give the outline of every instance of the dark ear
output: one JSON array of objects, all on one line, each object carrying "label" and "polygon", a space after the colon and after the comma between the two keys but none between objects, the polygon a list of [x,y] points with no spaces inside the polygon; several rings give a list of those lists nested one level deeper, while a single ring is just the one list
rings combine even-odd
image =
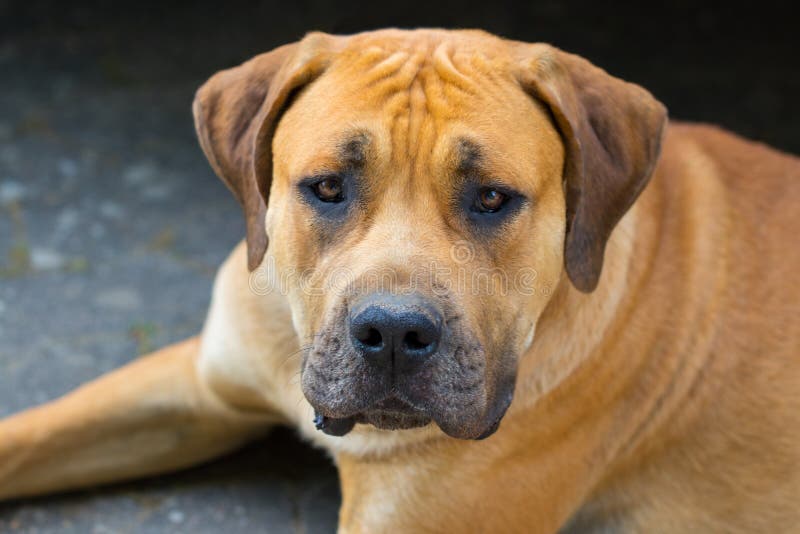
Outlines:
[{"label": "dark ear", "polygon": [[567,207],[567,229],[565,245],[565,267],[572,282],[580,291],[589,292],[595,289],[601,273],[606,242],[615,226],[636,199],[647,183],[658,159],[662,135],[667,119],[666,108],[643,88],[613,77],[580,57],[563,52],[548,45],[537,44],[522,46],[522,69],[519,75],[524,88],[549,107],[564,141],[566,152],[564,175]]},{"label": "dark ear", "polygon": [[195,127],[202,148],[213,169],[233,193],[242,206],[246,220],[249,270],[254,270],[260,265],[268,245],[265,224],[266,207],[272,179],[272,138],[279,118],[293,93],[321,74],[330,60],[337,37],[314,32],[297,43],[286,45],[256,57],[239,66],[219,72],[212,77],[197,91],[193,105]]}]

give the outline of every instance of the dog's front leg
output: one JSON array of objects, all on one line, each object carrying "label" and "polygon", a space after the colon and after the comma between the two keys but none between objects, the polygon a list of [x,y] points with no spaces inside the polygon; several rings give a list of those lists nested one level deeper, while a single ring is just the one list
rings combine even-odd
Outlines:
[{"label": "dog's front leg", "polygon": [[170,346],[100,378],[55,401],[0,421],[0,500],[92,485],[175,470],[206,460],[236,447],[266,429],[276,417],[270,414],[245,414],[230,407],[217,397],[198,374],[196,365],[200,341],[199,337]]}]

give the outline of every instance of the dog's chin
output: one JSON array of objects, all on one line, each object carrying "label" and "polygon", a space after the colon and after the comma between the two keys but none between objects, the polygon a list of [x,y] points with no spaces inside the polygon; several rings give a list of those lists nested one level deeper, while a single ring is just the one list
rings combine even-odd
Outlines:
[{"label": "dog's chin", "polygon": [[407,403],[395,397],[384,400],[373,407],[355,416],[356,423],[368,424],[383,430],[403,430],[421,427],[431,423],[431,418],[424,412],[413,407]]}]

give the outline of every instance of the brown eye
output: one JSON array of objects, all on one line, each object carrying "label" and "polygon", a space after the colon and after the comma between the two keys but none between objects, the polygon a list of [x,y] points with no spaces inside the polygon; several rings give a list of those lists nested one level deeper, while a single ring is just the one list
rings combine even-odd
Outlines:
[{"label": "brown eye", "polygon": [[324,202],[339,202],[343,200],[343,196],[342,183],[340,179],[336,177],[329,177],[321,180],[312,185],[312,189],[317,197]]},{"label": "brown eye", "polygon": [[488,188],[482,188],[478,193],[478,200],[477,205],[478,211],[490,213],[498,211],[505,203],[508,198],[508,196],[496,189]]}]

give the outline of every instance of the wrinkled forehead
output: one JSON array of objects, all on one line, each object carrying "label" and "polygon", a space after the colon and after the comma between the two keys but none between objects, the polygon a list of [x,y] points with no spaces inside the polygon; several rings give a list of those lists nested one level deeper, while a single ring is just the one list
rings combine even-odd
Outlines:
[{"label": "wrinkled forehead", "polygon": [[280,157],[280,147],[291,147],[293,156],[284,171],[296,176],[332,165],[348,157],[369,157],[395,165],[413,165],[418,167],[455,166],[479,154],[484,165],[499,167],[497,171],[507,174],[520,165],[561,164],[562,154],[559,138],[544,107],[524,92],[514,77],[510,58],[502,48],[487,46],[485,51],[473,41],[429,38],[353,41],[336,56],[324,74],[301,92],[283,118],[276,133],[276,156]]}]

